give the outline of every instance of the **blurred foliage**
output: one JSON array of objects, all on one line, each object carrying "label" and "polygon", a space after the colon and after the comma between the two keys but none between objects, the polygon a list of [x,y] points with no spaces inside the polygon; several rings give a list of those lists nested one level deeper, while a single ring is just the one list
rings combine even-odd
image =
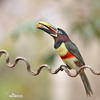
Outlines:
[{"label": "blurred foliage", "polygon": [[32,23],[34,22],[32,21],[30,21],[28,22],[23,23],[21,24],[17,26],[19,27],[15,27],[17,28],[13,30],[12,34],[13,38],[17,38],[21,36],[20,35],[24,33],[24,34],[27,33],[31,34],[29,33],[36,34],[34,33],[38,34],[38,31],[36,27],[37,23],[36,25],[37,22]]},{"label": "blurred foliage", "polygon": [[[3,56],[0,58],[0,100],[49,100],[50,98],[50,79],[47,71],[45,71],[45,69],[41,72],[40,75],[35,77],[35,76],[30,75],[27,71],[23,62],[18,63],[18,65],[15,68],[11,69],[7,67],[5,64],[5,56]],[[51,42],[48,41],[47,40],[46,38],[44,38],[44,34],[42,33],[43,32],[36,29],[36,23],[37,23],[37,21],[32,21],[25,22],[21,24],[18,24],[18,26],[15,28],[10,33],[6,33],[10,35],[2,43],[0,43],[0,49],[6,49],[10,54],[11,62],[13,62],[14,58],[18,56],[25,57],[31,65],[33,70],[37,70],[38,66],[45,63],[51,65],[55,60],[55,53],[52,52],[52,49],[49,48]],[[81,20],[79,20],[77,22],[73,23],[72,32],[72,33],[79,33],[80,35],[84,36],[85,39],[87,40],[89,40],[90,38],[93,38],[96,37],[97,39],[100,39],[100,0],[93,0],[91,1],[91,5],[89,5],[91,10],[90,11],[89,13],[88,16],[82,17],[82,19]],[[18,16],[24,18],[25,17],[24,13],[21,12],[22,13],[22,15],[17,15],[18,12],[20,12],[20,11],[18,11],[16,9],[20,9],[20,7],[18,6],[19,8],[16,8],[17,6],[15,8],[16,8],[15,10],[12,11],[13,13],[8,13],[12,8],[9,9],[9,10],[6,9],[4,16],[7,16],[6,14],[8,13],[9,18],[10,17],[11,20],[7,22],[6,22],[9,19],[8,17],[6,17],[4,19],[6,23],[4,27],[6,26],[7,23],[9,23],[12,20],[11,24],[13,25],[13,21],[14,19],[12,19],[14,16],[15,15],[15,17],[17,19]],[[9,98],[8,96],[10,95],[11,93],[22,94],[24,96],[23,98]],[[34,14],[40,13],[41,14],[40,11],[39,12],[37,12],[38,10],[35,9],[34,11],[33,8],[31,6],[33,6],[32,3],[28,4],[31,5],[30,7],[32,9],[32,12],[27,13],[30,16],[30,13],[32,13],[32,15],[31,16],[33,16],[33,12],[36,10],[37,13],[34,13]],[[65,4],[60,3],[59,6],[61,10],[60,4],[61,6],[64,6]],[[64,11],[68,11],[69,10],[63,7],[62,7]],[[64,12],[63,15],[66,16],[66,13]],[[45,4],[43,4],[43,7],[46,5],[46,1]],[[19,3],[17,5],[20,4],[20,2],[21,0],[18,1]],[[6,1],[9,2],[9,0],[5,0],[6,3]],[[46,9],[46,12],[50,12]],[[74,18],[73,16],[71,16],[73,20]],[[27,5],[27,2],[25,7],[26,8]],[[9,6],[8,9],[11,5],[8,4]],[[72,13],[70,11],[67,13]],[[24,0],[21,3],[24,3]],[[14,1],[16,5],[16,1]],[[75,2],[79,2],[79,1],[75,1]],[[1,0],[3,2],[4,0]],[[39,8],[39,6],[36,5]],[[71,8],[74,8],[71,6]],[[23,20],[26,20],[26,19],[23,19]],[[1,13],[2,16],[3,14]],[[26,2],[27,0],[25,0]],[[12,2],[11,0],[10,2]],[[26,9],[25,9],[26,12]],[[17,11],[17,14],[16,11]],[[47,18],[50,19],[50,18]],[[63,18],[62,21],[63,21]],[[13,5],[13,3],[12,4]],[[23,7],[22,8],[23,9]]]},{"label": "blurred foliage", "polygon": [[91,4],[90,11],[87,17],[86,15],[83,19],[83,16],[82,19],[73,24],[72,30],[74,34],[75,32],[75,31],[81,35],[83,35],[86,40],[90,40],[88,39],[93,38],[97,37],[95,38],[100,39],[100,0],[92,0],[92,3],[90,0]]},{"label": "blurred foliage", "polygon": [[[16,67],[16,68],[11,69],[6,66],[5,63],[5,56],[2,56],[0,59],[0,100],[17,100],[15,99],[22,100],[49,100],[49,79],[48,73],[45,69],[41,72],[39,76],[36,76],[36,77],[29,74],[26,70],[25,65],[23,62],[18,64]],[[37,67],[44,63],[52,65],[51,64],[53,63],[55,56],[55,54],[51,52],[48,54],[49,50],[47,44],[47,43],[50,44],[45,40],[43,38],[43,34],[41,34],[42,32],[37,30],[36,27],[36,22],[29,22],[20,25],[11,32],[10,36],[5,39],[1,44],[0,42],[0,48],[2,49],[6,49],[9,53],[11,60],[12,64],[15,58],[15,57],[19,55],[25,57],[29,60],[29,62],[33,68],[31,69],[35,69],[36,71]],[[23,98],[9,98],[8,96],[13,93],[18,94],[22,94],[23,96]],[[35,24],[32,24],[33,23]]]},{"label": "blurred foliage", "polygon": [[43,57],[44,61],[42,62],[49,65],[53,65],[52,64],[54,61],[56,54],[53,52],[51,52],[51,53],[44,56]]}]

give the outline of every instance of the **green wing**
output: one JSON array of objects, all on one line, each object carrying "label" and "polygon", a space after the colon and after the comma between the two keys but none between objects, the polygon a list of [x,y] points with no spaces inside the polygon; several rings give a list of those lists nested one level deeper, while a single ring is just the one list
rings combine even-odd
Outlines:
[{"label": "green wing", "polygon": [[66,47],[70,53],[72,53],[84,66],[85,64],[85,63],[77,47],[74,43],[70,41],[71,42],[65,42]]}]

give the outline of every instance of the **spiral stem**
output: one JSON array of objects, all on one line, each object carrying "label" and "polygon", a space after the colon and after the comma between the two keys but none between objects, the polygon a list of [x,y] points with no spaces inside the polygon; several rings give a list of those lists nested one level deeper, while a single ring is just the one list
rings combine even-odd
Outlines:
[{"label": "spiral stem", "polygon": [[63,71],[64,70],[67,74],[67,75],[71,77],[75,77],[79,74],[80,74],[81,71],[85,69],[89,69],[91,72],[92,73],[95,75],[100,75],[100,73],[95,72],[89,65],[85,65],[81,67],[80,67],[79,71],[74,74],[70,72],[68,68],[67,69],[67,65],[60,65],[60,67],[53,71],[51,67],[45,64],[41,65],[37,70],[36,72],[32,71],[31,68],[30,64],[29,63],[26,58],[22,57],[16,57],[13,64],[10,63],[10,58],[8,52],[5,50],[0,50],[0,58],[4,53],[6,56],[6,63],[9,68],[12,68],[16,66],[16,65],[19,61],[23,61],[25,64],[27,68],[28,73],[29,72],[34,76],[39,75],[42,69],[45,68],[49,71],[49,73],[53,74],[57,74],[59,71]]}]

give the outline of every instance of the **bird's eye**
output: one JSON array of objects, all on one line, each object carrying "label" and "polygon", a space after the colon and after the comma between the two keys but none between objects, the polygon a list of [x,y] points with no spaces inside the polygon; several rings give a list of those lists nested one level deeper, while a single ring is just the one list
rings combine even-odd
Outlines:
[{"label": "bird's eye", "polygon": [[56,33],[61,34],[63,33],[58,30],[59,31]]}]

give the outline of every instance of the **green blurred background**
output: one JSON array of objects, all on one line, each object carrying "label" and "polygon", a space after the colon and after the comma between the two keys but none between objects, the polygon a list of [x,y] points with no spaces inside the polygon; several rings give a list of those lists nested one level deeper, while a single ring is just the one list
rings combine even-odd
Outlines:
[{"label": "green blurred background", "polygon": [[[48,64],[54,69],[58,68],[63,63],[60,58],[57,56],[53,47],[53,39],[45,33],[35,28],[38,21],[42,20],[48,22],[57,27],[63,28],[68,34],[73,42],[75,42],[79,49],[86,63],[87,64],[92,66],[95,70],[100,71],[100,57],[99,59],[100,53],[100,0],[44,0],[0,0],[0,50],[4,49],[8,51],[10,55],[10,60],[13,64],[15,57],[20,56],[25,57],[31,65],[32,69],[36,71],[41,64]],[[100,77],[92,75],[90,71],[86,71],[88,75],[92,87],[95,94],[90,98],[86,97],[84,88],[82,83],[79,77],[75,78],[71,78],[67,76],[64,72],[60,72],[56,75],[52,75],[48,73],[48,71],[44,69],[39,76],[33,76],[29,73],[27,71],[23,62],[19,62],[16,67],[12,69],[8,68],[5,62],[5,56],[3,55],[0,59],[0,100],[99,100],[100,96]],[[21,95],[24,97],[8,97],[13,93],[17,95]]]}]

